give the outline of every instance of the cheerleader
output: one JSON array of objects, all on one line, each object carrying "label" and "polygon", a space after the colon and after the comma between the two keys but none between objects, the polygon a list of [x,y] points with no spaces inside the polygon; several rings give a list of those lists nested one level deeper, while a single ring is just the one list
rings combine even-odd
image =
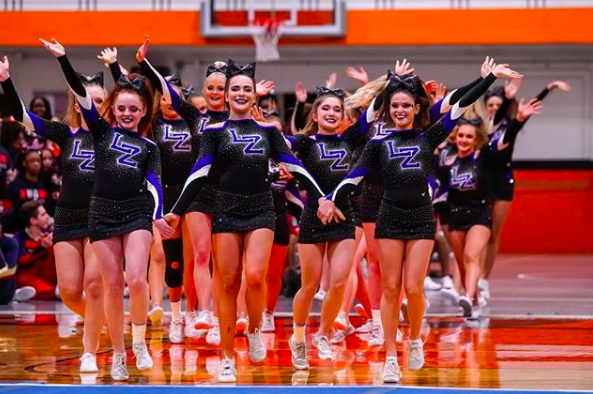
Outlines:
[{"label": "cheerleader", "polygon": [[[88,210],[94,181],[95,155],[92,136],[73,95],[69,94],[68,108],[65,124],[45,119],[31,112],[26,110],[16,91],[9,74],[9,60],[4,56],[4,61],[0,63],[0,82],[12,108],[14,118],[31,131],[58,144],[61,152],[62,174],[62,182],[55,212],[55,228],[53,234],[53,243],[60,296],[68,308],[84,317],[83,355],[81,359],[80,372],[98,372],[95,355],[98,347],[101,328],[103,324],[103,292],[99,267],[89,241]],[[102,107],[106,94],[103,86],[103,72],[90,77],[76,74],[88,94],[97,107]]]},{"label": "cheerleader", "polygon": [[[159,179],[161,170],[158,146],[141,135],[150,129],[153,98],[152,91],[144,77],[134,74],[120,77],[113,92],[109,95],[104,105],[104,116],[100,115],[92,100],[77,77],[66,55],[65,48],[54,39],[49,42],[41,39],[42,45],[58,59],[70,88],[76,97],[83,116],[94,139],[95,155],[95,178],[89,212],[90,240],[100,265],[104,289],[105,313],[114,351],[110,376],[115,380],[127,380],[129,376],[127,371],[124,338],[124,315],[123,294],[124,284],[123,259],[126,263],[126,280],[130,291],[130,302],[133,340],[132,345],[138,370],[151,369],[153,362],[146,346],[145,335],[148,306],[147,269],[152,233],[152,220],[165,237],[172,235],[173,229],[162,219],[162,191]],[[154,202],[152,216],[145,185]]]},{"label": "cheerleader", "polygon": [[285,164],[288,170],[310,191],[312,198],[319,198],[323,193],[312,177],[292,154],[277,129],[251,120],[251,110],[256,100],[255,64],[240,65],[229,59],[226,74],[226,87],[225,96],[230,109],[229,119],[223,123],[208,126],[202,136],[199,158],[187,181],[182,194],[167,219],[175,227],[184,212],[205,183],[213,163],[220,165],[221,171],[219,188],[216,193],[213,227],[213,242],[215,282],[218,289],[218,306],[224,358],[218,380],[222,382],[236,382],[236,375],[233,355],[237,302],[243,268],[247,284],[246,300],[249,319],[248,335],[250,360],[260,362],[266,358],[266,349],[259,330],[265,297],[265,283],[268,261],[273,241],[275,219],[273,201],[267,178],[269,158]]},{"label": "cheerleader", "polygon": [[385,192],[379,211],[375,233],[382,276],[383,292],[381,307],[387,358],[383,372],[383,382],[398,382],[401,376],[396,355],[396,340],[398,305],[404,270],[406,278],[404,282],[409,306],[410,334],[408,367],[411,371],[421,369],[424,363],[423,344],[420,334],[421,323],[424,315],[424,303],[423,284],[434,243],[435,230],[434,213],[428,189],[428,178],[433,152],[451,131],[467,107],[477,100],[498,77],[521,77],[505,65],[500,65],[493,68],[492,72],[469,91],[434,125],[424,132],[430,121],[430,100],[418,77],[414,75],[402,77],[391,75],[378,118],[394,130],[386,136],[376,136],[366,146],[355,168],[320,205],[319,217],[326,224],[334,214],[334,201],[356,186],[374,165],[380,167],[385,187]]}]

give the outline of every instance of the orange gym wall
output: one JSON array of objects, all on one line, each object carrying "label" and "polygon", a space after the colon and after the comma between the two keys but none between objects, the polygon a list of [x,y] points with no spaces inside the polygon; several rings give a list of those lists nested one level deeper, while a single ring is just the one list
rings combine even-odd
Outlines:
[{"label": "orange gym wall", "polygon": [[593,253],[593,170],[576,170],[515,170],[516,185],[515,198],[501,239],[501,251],[509,253]]},{"label": "orange gym wall", "polygon": [[[593,8],[574,8],[570,9],[496,9],[458,10],[364,10],[348,11],[347,35],[342,39],[329,39],[285,40],[295,43],[330,43],[346,45],[429,45],[448,44],[452,45],[471,44],[489,45],[520,44],[593,44]],[[0,12],[0,46],[37,46],[39,37],[56,37],[66,45],[96,46],[111,45],[137,45],[145,35],[150,34],[153,45],[203,45],[230,42],[206,40],[199,35],[199,13],[187,11],[155,12],[26,12]],[[250,43],[249,39],[241,42]]]}]

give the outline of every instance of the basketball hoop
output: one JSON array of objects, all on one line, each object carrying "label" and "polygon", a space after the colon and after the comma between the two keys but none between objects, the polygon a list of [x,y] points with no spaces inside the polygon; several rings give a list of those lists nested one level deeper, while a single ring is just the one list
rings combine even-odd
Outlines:
[{"label": "basketball hoop", "polygon": [[278,48],[278,42],[281,34],[280,29],[280,23],[273,18],[269,18],[263,22],[256,21],[255,25],[252,28],[252,35],[256,49],[256,61],[261,62],[267,62],[279,60],[280,56]]}]

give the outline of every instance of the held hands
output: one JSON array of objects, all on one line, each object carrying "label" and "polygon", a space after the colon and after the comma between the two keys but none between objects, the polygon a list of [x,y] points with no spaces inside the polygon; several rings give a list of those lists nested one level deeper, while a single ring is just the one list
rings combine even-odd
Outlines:
[{"label": "held hands", "polygon": [[176,230],[179,224],[180,220],[180,216],[171,212],[171,213],[166,214],[163,219],[173,230]]},{"label": "held hands", "polygon": [[47,50],[51,53],[56,57],[60,57],[65,55],[66,53],[65,49],[55,38],[51,38],[49,42],[41,38],[39,40],[42,44],[46,50]]},{"label": "held hands", "polygon": [[143,43],[139,48],[136,53],[136,60],[140,63],[144,61],[145,60],[148,49],[149,40],[149,36],[147,35]]},{"label": "held hands", "polygon": [[524,99],[521,99],[519,105],[517,115],[516,117],[518,121],[522,122],[531,116],[536,114],[540,114],[542,109],[542,102],[535,98],[526,103],[525,103]]},{"label": "held hands", "polygon": [[345,220],[345,217],[341,211],[337,209],[333,201],[327,200],[324,196],[318,199],[319,207],[317,213],[318,218],[321,220],[324,225],[331,223],[334,219],[336,223]]},{"label": "held hands", "polygon": [[297,82],[294,90],[297,101],[301,103],[305,103],[307,100],[307,92],[302,82]]},{"label": "held hands", "polygon": [[274,81],[262,80],[256,84],[256,92],[257,96],[262,97],[269,95],[272,90],[273,90],[275,86]]},{"label": "held hands", "polygon": [[571,90],[571,86],[567,82],[561,81],[552,81],[554,82],[550,82],[547,86],[547,89],[551,91],[555,89],[559,89],[565,92],[570,92]]},{"label": "held hands", "polygon": [[114,63],[117,62],[117,58],[118,54],[117,48],[114,47],[112,48],[107,47],[100,52],[102,53],[96,57],[103,62],[105,66],[105,67],[109,68],[109,65]]},{"label": "held hands", "polygon": [[489,57],[488,55],[481,66],[480,73],[481,77],[484,78],[491,73],[494,68],[497,65],[494,63],[494,59]]},{"label": "held hands", "polygon": [[412,74],[415,70],[407,60],[408,59],[404,59],[400,64],[399,60],[396,61],[395,68],[395,74],[401,77],[405,75]]},{"label": "held hands", "polygon": [[362,66],[358,69],[354,68],[356,67],[349,66],[346,70],[346,75],[351,78],[361,83],[361,85],[365,85],[369,82],[368,77],[368,75],[366,71]]},{"label": "held hands", "polygon": [[4,82],[5,81],[10,77],[9,70],[9,64],[7,56],[3,56],[3,60],[0,60],[0,82]]},{"label": "held hands", "polygon": [[[514,79],[508,84],[512,89],[516,89],[515,94],[518,92],[520,86],[520,82],[516,82],[515,80],[521,80],[523,77],[523,75],[509,68],[509,64],[498,64],[491,71],[497,78]],[[505,85],[505,95],[507,88]]]}]

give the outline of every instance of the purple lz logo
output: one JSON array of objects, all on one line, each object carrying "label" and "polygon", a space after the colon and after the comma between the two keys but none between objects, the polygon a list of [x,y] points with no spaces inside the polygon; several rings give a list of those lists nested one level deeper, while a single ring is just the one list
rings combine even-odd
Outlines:
[{"label": "purple lz logo", "polygon": [[401,169],[414,169],[421,168],[421,164],[417,162],[411,162],[419,151],[419,148],[415,146],[407,147],[395,147],[393,141],[388,141],[389,151],[389,158],[402,158],[404,159],[401,164]]},{"label": "purple lz logo", "polygon": [[459,190],[471,190],[476,188],[476,186],[473,182],[473,177],[472,173],[466,173],[458,174],[458,167],[454,166],[451,170],[451,186]]},{"label": "purple lz logo", "polygon": [[164,137],[164,141],[171,142],[175,142],[172,149],[176,152],[191,152],[191,147],[189,143],[190,137],[189,132],[183,131],[176,131],[169,125],[165,125],[164,129],[165,129]]},{"label": "purple lz logo", "polygon": [[321,154],[320,159],[323,160],[333,160],[333,163],[331,165],[331,170],[334,171],[349,170],[349,163],[344,163],[347,152],[342,149],[334,149],[326,150],[325,143],[321,143],[317,146],[319,146],[320,154]]},{"label": "purple lz logo", "polygon": [[116,133],[111,144],[110,148],[118,152],[123,153],[123,155],[116,160],[120,164],[134,168],[137,168],[137,163],[131,160],[132,157],[137,154],[142,150],[139,147],[121,142],[122,135],[117,133]]},{"label": "purple lz logo", "polygon": [[81,140],[77,139],[74,142],[73,150],[70,157],[73,159],[84,160],[79,164],[79,168],[84,171],[95,171],[94,163],[95,157],[95,152],[92,150],[86,150],[80,149]]},{"label": "purple lz logo", "polygon": [[390,134],[389,132],[393,129],[386,129],[384,124],[383,122],[379,122],[376,127],[376,131],[375,136],[386,136]]},{"label": "purple lz logo", "polygon": [[246,135],[238,136],[236,130],[230,129],[229,131],[232,136],[232,142],[240,144],[247,144],[243,149],[244,153],[249,155],[250,154],[264,154],[264,148],[254,149],[254,146],[260,141],[262,137],[258,135]]},{"label": "purple lz logo", "polygon": [[207,125],[207,123],[209,120],[210,119],[206,117],[202,117],[201,119],[200,117],[200,122],[199,126],[198,131],[200,134],[203,133]]}]

